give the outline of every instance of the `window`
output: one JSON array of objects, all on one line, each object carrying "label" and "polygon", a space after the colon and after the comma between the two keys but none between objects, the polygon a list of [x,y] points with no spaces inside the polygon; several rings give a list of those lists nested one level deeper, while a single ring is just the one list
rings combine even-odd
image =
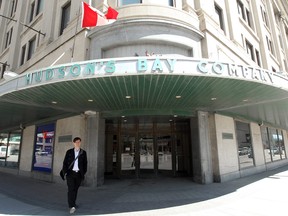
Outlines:
[{"label": "window", "polygon": [[282,131],[274,128],[262,127],[261,130],[262,139],[263,143],[264,154],[266,163],[280,160],[288,158],[287,157],[284,142]]},{"label": "window", "polygon": [[26,51],[26,45],[24,45],[21,50],[21,57],[20,62],[20,66],[24,64]]},{"label": "window", "polygon": [[225,29],[224,28],[223,13],[222,9],[217,5],[215,3],[214,8],[215,6],[215,11],[218,17],[218,21],[221,29],[224,31]]},{"label": "window", "polygon": [[33,39],[29,41],[28,46],[28,53],[27,60],[29,60],[31,58],[35,51],[36,45],[36,37],[33,38]]},{"label": "window", "polygon": [[120,0],[120,5],[126,5],[133,4],[137,4],[142,3],[142,0]]},{"label": "window", "polygon": [[42,0],[38,0],[37,2],[36,13],[36,17],[41,11],[42,13],[43,9],[44,1]]},{"label": "window", "polygon": [[248,26],[252,28],[252,19],[251,14],[249,10],[249,5],[245,5],[247,6],[245,7],[242,1],[238,0],[237,1],[238,13],[241,17],[248,25]]},{"label": "window", "polygon": [[237,1],[238,13],[245,21],[246,19],[245,18],[244,7],[243,3],[239,0]]},{"label": "window", "polygon": [[21,134],[21,130],[16,130],[18,131],[14,131],[7,133],[0,133],[0,166],[4,166],[13,168],[18,167],[19,155],[20,151],[21,139],[22,135]]},{"label": "window", "polygon": [[12,0],[11,3],[11,7],[10,16],[12,17],[15,13],[17,8],[18,0]]},{"label": "window", "polygon": [[62,15],[61,24],[60,31],[60,35],[62,35],[65,28],[67,27],[70,20],[70,14],[71,6],[71,2],[69,2],[69,3],[65,5],[62,9]]},{"label": "window", "polygon": [[261,7],[261,11],[262,19],[266,26],[269,27],[268,22],[267,14],[265,10]]},{"label": "window", "polygon": [[269,36],[266,36],[266,40],[268,48],[269,51],[273,54],[274,54],[274,50],[272,41],[267,37]]},{"label": "window", "polygon": [[11,28],[6,34],[5,48],[4,46],[5,50],[11,43],[12,38],[13,28]]},{"label": "window", "polygon": [[260,55],[259,51],[255,49],[256,61],[257,65],[261,67]]},{"label": "window", "polygon": [[251,59],[254,61],[255,61],[255,58],[252,44],[248,41],[246,39],[246,50],[248,54],[249,54]]},{"label": "window", "polygon": [[36,0],[32,2],[30,6],[30,9],[29,22],[32,22],[36,16],[42,12],[43,8],[43,4],[44,4],[43,0]]},{"label": "window", "polygon": [[238,149],[239,165],[240,169],[242,169],[248,167],[254,166],[254,156],[252,143],[250,131],[250,124],[237,121],[236,121],[236,127],[237,137]]},{"label": "window", "polygon": [[173,0],[158,0],[154,2],[156,3],[154,4],[158,4],[163,5],[173,6]]},{"label": "window", "polygon": [[270,153],[270,144],[269,139],[268,128],[264,127],[261,127],[261,132],[262,140],[264,155],[265,162],[268,163],[272,161]]},{"label": "window", "polygon": [[2,64],[2,68],[1,77],[0,77],[2,80],[5,70],[6,72],[7,62],[3,63]]},{"label": "window", "polygon": [[247,8],[246,11],[247,22],[250,28],[251,27],[252,28],[251,16],[249,11]]},{"label": "window", "polygon": [[30,4],[30,13],[29,22],[31,22],[33,20],[34,16],[35,2],[32,2],[31,6]]}]

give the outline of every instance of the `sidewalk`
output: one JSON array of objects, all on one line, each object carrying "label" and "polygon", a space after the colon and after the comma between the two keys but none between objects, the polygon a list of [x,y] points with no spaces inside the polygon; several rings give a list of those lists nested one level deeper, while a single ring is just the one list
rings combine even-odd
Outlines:
[{"label": "sidewalk", "polygon": [[[107,180],[105,184],[97,189],[93,189],[86,187],[80,187],[78,196],[79,208],[74,215],[93,215],[142,216],[158,216],[171,215],[182,216],[186,215],[201,216],[269,216],[277,214],[284,215],[288,215],[287,195],[288,197],[288,168],[283,167],[278,169],[243,178],[223,183],[215,183],[207,185],[201,185],[193,183],[190,178],[166,178],[122,180]],[[66,198],[67,190],[66,185],[51,183],[6,173],[1,173],[0,198],[0,215],[69,215]]]}]

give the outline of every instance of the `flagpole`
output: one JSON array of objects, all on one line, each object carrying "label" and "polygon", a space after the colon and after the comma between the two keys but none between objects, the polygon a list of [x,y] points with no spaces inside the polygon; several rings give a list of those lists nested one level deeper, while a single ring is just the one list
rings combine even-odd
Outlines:
[{"label": "flagpole", "polygon": [[71,58],[71,62],[73,62],[74,54],[75,47],[76,37],[78,24],[80,15],[80,12],[82,4],[80,1],[80,7],[79,8],[77,20],[76,24],[74,37],[73,40],[72,51]]}]

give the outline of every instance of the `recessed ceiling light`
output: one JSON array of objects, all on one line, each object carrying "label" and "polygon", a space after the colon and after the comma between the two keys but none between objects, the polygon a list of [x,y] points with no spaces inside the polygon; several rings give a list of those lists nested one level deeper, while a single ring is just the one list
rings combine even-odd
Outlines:
[{"label": "recessed ceiling light", "polygon": [[129,95],[128,95],[124,98],[129,99],[132,97]]},{"label": "recessed ceiling light", "polygon": [[247,102],[249,100],[247,99],[243,99],[243,102]]},{"label": "recessed ceiling light", "polygon": [[92,99],[88,99],[88,102],[93,102],[93,100]]},{"label": "recessed ceiling light", "polygon": [[170,119],[168,120],[171,122],[174,120]]},{"label": "recessed ceiling light", "polygon": [[120,117],[125,118],[124,114],[123,116]]},{"label": "recessed ceiling light", "polygon": [[179,117],[177,116],[179,115],[174,115],[175,118]]},{"label": "recessed ceiling light", "polygon": [[178,95],[177,94],[176,99],[179,99],[183,96]]},{"label": "recessed ceiling light", "polygon": [[214,97],[210,99],[213,101],[217,99],[218,98]]},{"label": "recessed ceiling light", "polygon": [[57,104],[57,102],[55,101],[50,102],[53,104]]}]

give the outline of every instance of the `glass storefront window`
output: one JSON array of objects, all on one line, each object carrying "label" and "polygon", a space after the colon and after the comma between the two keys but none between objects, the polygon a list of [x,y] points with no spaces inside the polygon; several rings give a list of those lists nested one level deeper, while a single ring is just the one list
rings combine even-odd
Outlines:
[{"label": "glass storefront window", "polygon": [[252,142],[251,143],[250,125],[247,123],[236,121],[237,140],[238,146],[238,154],[240,170],[241,169],[248,167],[254,166],[254,156]]},{"label": "glass storefront window", "polygon": [[18,167],[19,156],[21,141],[21,130],[17,130],[12,132],[6,133],[1,133],[0,136],[0,166],[14,167]]},{"label": "glass storefront window", "polygon": [[287,157],[286,153],[285,148],[283,137],[282,131],[278,130],[278,140],[279,144],[280,152],[281,159],[286,159]]},{"label": "glass storefront window", "polygon": [[278,129],[265,127],[262,127],[261,130],[262,139],[264,152],[265,158],[266,163],[276,161],[283,159],[286,159],[287,157],[285,149],[282,131]]},{"label": "glass storefront window", "polygon": [[273,128],[269,128],[270,142],[270,152],[272,159],[272,161],[275,161],[280,160],[286,158],[285,152],[283,155],[284,147],[284,143],[282,135],[280,130],[275,129]]},{"label": "glass storefront window", "polygon": [[39,171],[50,172],[51,172],[52,166],[53,147],[54,143],[55,127],[54,123],[50,124],[49,124],[37,127],[36,136],[36,140],[34,145],[33,164],[33,170]]},{"label": "glass storefront window", "polygon": [[267,163],[268,163],[272,161],[270,151],[270,144],[269,140],[268,129],[265,127],[261,127],[261,132],[263,147],[264,155],[266,164]]}]

